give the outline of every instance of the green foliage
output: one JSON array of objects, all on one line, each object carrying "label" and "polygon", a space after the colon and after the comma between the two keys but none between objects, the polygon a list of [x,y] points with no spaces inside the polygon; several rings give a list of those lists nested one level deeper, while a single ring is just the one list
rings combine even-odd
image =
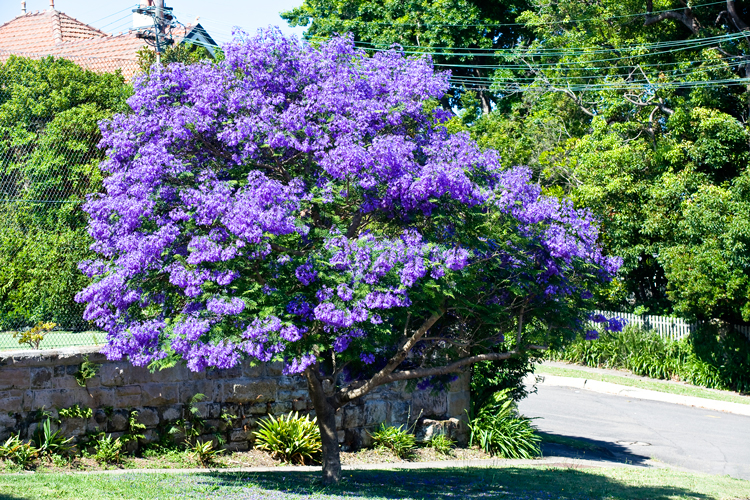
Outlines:
[{"label": "green foliage", "polygon": [[74,438],[65,438],[60,430],[52,431],[52,419],[48,417],[43,421],[41,426],[37,427],[32,436],[32,441],[39,454],[43,456],[53,455],[51,454],[65,455],[69,454],[73,447],[72,442]]},{"label": "green foliage", "polygon": [[413,434],[409,432],[401,426],[397,427],[391,426],[381,423],[380,427],[375,431],[370,434],[374,447],[392,451],[398,458],[407,459],[412,457],[416,448],[416,440]]},{"label": "green foliage", "polygon": [[22,469],[28,469],[39,455],[39,450],[29,443],[25,443],[20,439],[20,435],[11,435],[6,442],[0,445],[0,458],[11,461]]},{"label": "green foliage", "polygon": [[90,256],[90,239],[85,229],[85,219],[81,204],[86,195],[100,190],[102,178],[98,165],[105,153],[96,147],[101,138],[98,121],[124,109],[125,101],[131,91],[120,74],[102,74],[84,70],[70,61],[51,58],[32,60],[11,56],[0,68],[0,235],[0,330],[35,324],[41,321],[53,321],[66,329],[84,329],[87,325],[81,318],[83,306],[73,300],[74,294],[89,282],[77,268],[77,263]]},{"label": "green foliage", "polygon": [[692,384],[710,388],[750,392],[750,345],[742,335],[731,330],[725,331],[714,325],[705,324],[687,338],[676,341],[661,337],[657,333],[630,326],[619,333],[602,333],[598,340],[588,341],[581,337],[563,349],[549,352],[550,358],[591,366],[627,369],[638,375],[661,379],[678,379]]},{"label": "green foliage", "polygon": [[476,417],[469,421],[470,437],[470,446],[477,444],[486,452],[503,458],[524,459],[530,459],[540,455],[540,439],[529,418],[519,415],[514,401],[511,396],[511,390],[507,389],[496,393],[476,412]]},{"label": "green foliage", "polygon": [[94,447],[94,453],[93,458],[101,464],[116,464],[121,462],[121,453],[123,448],[123,444],[119,438],[113,439],[111,434],[107,435],[102,433],[95,442]]},{"label": "green foliage", "polygon": [[[196,442],[198,437],[206,432],[206,424],[205,420],[201,415],[199,410],[196,404],[202,401],[207,397],[204,394],[198,393],[191,397],[187,404],[186,408],[185,417],[177,420],[169,430],[169,434],[176,435],[182,435],[188,448],[192,447]],[[209,432],[214,429],[208,429]]]},{"label": "green foliage", "polygon": [[85,419],[90,418],[93,414],[93,410],[90,408],[84,406],[82,407],[77,404],[67,408],[63,408],[58,410],[58,414],[60,418],[80,418]]},{"label": "green foliage", "polygon": [[285,416],[281,415],[277,420],[272,414],[258,422],[258,429],[255,434],[256,443],[255,448],[270,452],[272,456],[285,462],[302,464],[309,461],[315,461],[322,450],[321,438],[316,418],[310,419],[309,414],[301,418],[297,412],[292,412]]},{"label": "green foliage", "polygon": [[127,427],[121,439],[124,445],[130,442],[136,442],[140,439],[144,439],[145,437],[144,433],[146,429],[145,425],[138,422],[137,418],[139,413],[133,409],[129,414]]},{"label": "green foliage", "polygon": [[[305,0],[302,5],[280,15],[292,26],[303,26],[307,28],[303,36],[312,42],[341,33],[350,33],[367,48],[388,48],[395,43],[403,45],[408,52],[433,53],[433,60],[442,66],[448,66],[453,75],[460,77],[489,77],[493,71],[484,67],[502,62],[502,56],[493,54],[490,49],[502,49],[511,45],[528,31],[524,26],[514,25],[516,16],[531,5],[527,0],[507,0],[502,2],[461,0],[446,2],[419,0],[392,2],[370,0],[354,3],[343,0]],[[492,102],[496,100],[487,83],[472,85],[476,91],[469,97],[461,87],[454,89],[451,101],[454,105],[466,107],[472,112],[488,112]],[[465,47],[478,49],[472,55]]]},{"label": "green foliage", "polygon": [[51,331],[57,326],[55,323],[49,322],[46,323],[41,321],[29,330],[14,333],[13,337],[18,339],[18,344],[25,344],[34,349],[38,350],[41,343],[47,333]]},{"label": "green foliage", "polygon": [[455,446],[455,442],[442,433],[438,433],[431,437],[427,444],[428,447],[432,448],[439,453],[445,455],[450,455],[452,451]]},{"label": "green foliage", "polygon": [[89,360],[88,356],[84,356],[84,359],[75,375],[75,378],[78,384],[82,387],[86,387],[86,381],[96,375],[101,365],[93,363]]},{"label": "green foliage", "polygon": [[[188,43],[168,46],[161,54],[161,64],[166,65],[171,63],[194,64],[204,60],[220,60],[224,58],[221,49],[216,48],[217,55],[215,59],[205,47]],[[149,74],[152,66],[156,63],[156,54],[155,50],[149,47],[143,47],[137,51],[138,65],[141,71]]]},{"label": "green foliage", "polygon": [[481,362],[472,366],[471,385],[470,384],[472,408],[479,408],[498,391],[509,389],[512,397],[515,401],[519,401],[527,396],[528,392],[523,380],[526,375],[533,372],[534,358],[525,356],[499,361],[491,361]]},{"label": "green foliage", "polygon": [[188,443],[188,450],[191,456],[202,465],[205,466],[210,465],[222,451],[214,448],[214,443],[210,440],[202,441],[195,440],[197,441],[193,444]]}]

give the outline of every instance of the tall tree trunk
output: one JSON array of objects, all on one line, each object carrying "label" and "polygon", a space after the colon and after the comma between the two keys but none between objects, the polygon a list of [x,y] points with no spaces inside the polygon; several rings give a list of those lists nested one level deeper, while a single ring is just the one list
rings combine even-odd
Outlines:
[{"label": "tall tree trunk", "polygon": [[322,448],[322,479],[324,484],[332,484],[340,481],[341,475],[340,449],[337,436],[335,416],[336,409],[326,394],[321,381],[314,371],[318,368],[314,365],[306,369],[305,374],[307,378],[309,391],[314,407],[321,436]]}]

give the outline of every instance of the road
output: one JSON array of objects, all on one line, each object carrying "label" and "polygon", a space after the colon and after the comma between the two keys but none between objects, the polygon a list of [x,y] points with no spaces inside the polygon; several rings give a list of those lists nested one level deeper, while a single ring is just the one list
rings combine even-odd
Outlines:
[{"label": "road", "polygon": [[638,463],[652,458],[667,464],[705,473],[724,475],[750,480],[750,417],[672,404],[597,393],[564,387],[538,385],[538,391],[519,403],[520,412],[529,417],[542,417],[534,422],[541,431],[571,438],[583,438],[590,443],[601,447],[618,459]]}]

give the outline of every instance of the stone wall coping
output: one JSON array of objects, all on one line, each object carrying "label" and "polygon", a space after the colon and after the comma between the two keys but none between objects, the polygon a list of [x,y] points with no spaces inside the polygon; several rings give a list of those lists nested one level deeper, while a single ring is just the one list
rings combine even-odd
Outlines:
[{"label": "stone wall coping", "polygon": [[76,346],[54,349],[32,350],[14,350],[0,351],[0,366],[39,366],[62,365],[80,364],[84,357],[88,356],[91,362],[103,362],[107,361],[106,356],[100,352],[103,346]]}]

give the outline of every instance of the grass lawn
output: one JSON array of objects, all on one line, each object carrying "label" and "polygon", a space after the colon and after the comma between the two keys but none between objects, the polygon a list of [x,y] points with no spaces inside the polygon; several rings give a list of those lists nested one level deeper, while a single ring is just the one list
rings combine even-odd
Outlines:
[{"label": "grass lawn", "polygon": [[[102,345],[106,340],[106,333],[99,331],[72,332],[68,331],[53,331],[45,335],[40,347],[42,349],[46,349],[77,346]],[[22,349],[26,350],[31,349],[28,345],[19,345],[18,339],[13,337],[13,332],[6,332],[0,332],[0,350],[15,350]]]},{"label": "grass lawn", "polygon": [[658,499],[743,499],[750,497],[750,482],[731,478],[687,473],[666,469],[630,468],[560,468],[546,466],[530,467],[432,469],[404,471],[345,471],[345,479],[339,486],[324,488],[319,481],[320,473],[282,471],[266,473],[215,472],[182,474],[144,473],[112,474],[50,474],[0,475],[0,500],[49,498],[60,499],[214,499],[241,500],[245,499],[286,500],[316,499],[325,500],[362,499],[464,499],[469,500],[493,498],[512,499]]},{"label": "grass lawn", "polygon": [[688,385],[670,383],[652,379],[646,380],[607,374],[602,374],[571,368],[562,368],[551,366],[535,365],[535,374],[546,374],[567,377],[583,378],[639,388],[675,394],[750,405],[750,396],[742,396],[734,392],[709,389]]}]

